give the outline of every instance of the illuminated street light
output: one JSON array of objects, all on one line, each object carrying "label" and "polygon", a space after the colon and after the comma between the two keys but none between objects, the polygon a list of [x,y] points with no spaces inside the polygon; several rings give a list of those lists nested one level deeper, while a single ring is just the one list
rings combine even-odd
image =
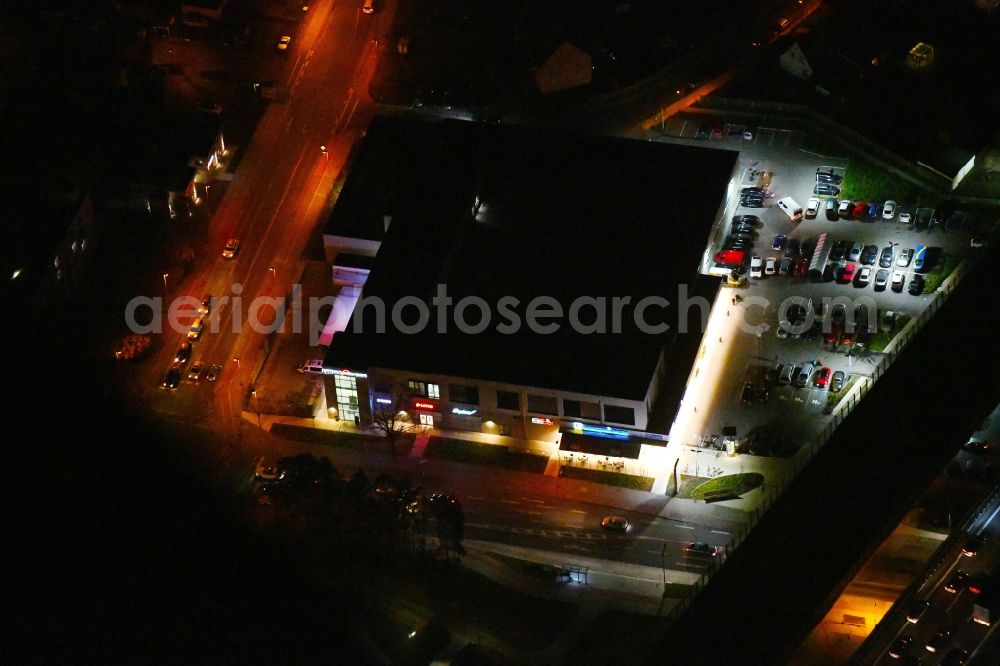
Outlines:
[{"label": "illuminated street light", "polygon": [[163,277],[164,289],[164,300],[166,301],[168,297],[167,294],[167,280],[169,273],[165,273],[161,276]]},{"label": "illuminated street light", "polygon": [[267,269],[271,272],[272,278],[276,277],[276,269],[272,266]]}]

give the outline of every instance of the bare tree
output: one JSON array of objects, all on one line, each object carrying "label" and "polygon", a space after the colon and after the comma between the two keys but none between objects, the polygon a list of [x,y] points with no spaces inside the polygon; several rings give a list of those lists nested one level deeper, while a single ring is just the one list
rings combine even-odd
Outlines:
[{"label": "bare tree", "polygon": [[376,401],[372,414],[372,428],[383,435],[388,445],[391,459],[395,463],[396,453],[396,444],[402,436],[416,432],[420,428],[407,411],[409,397],[407,392],[402,386],[394,385],[387,402]]}]

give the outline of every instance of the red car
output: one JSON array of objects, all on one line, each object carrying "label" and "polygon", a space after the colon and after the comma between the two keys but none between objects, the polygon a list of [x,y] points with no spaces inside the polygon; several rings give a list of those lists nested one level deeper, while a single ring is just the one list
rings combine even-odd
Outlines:
[{"label": "red car", "polygon": [[824,340],[826,344],[832,344],[838,340],[840,336],[840,328],[837,326],[833,326],[830,331],[824,334]]},{"label": "red car", "polygon": [[864,202],[855,203],[852,214],[853,219],[858,220],[862,220],[866,219],[867,215],[868,208],[868,204]]},{"label": "red car", "polygon": [[826,367],[822,367],[819,371],[816,378],[816,386],[822,388],[827,386],[832,372],[830,368]]},{"label": "red car", "polygon": [[714,254],[714,259],[716,263],[724,265],[742,265],[745,258],[745,252],[741,250],[724,250]]},{"label": "red car", "polygon": [[852,332],[847,332],[845,331],[842,335],[840,339],[839,344],[846,346],[850,346],[853,345],[855,338],[855,334]]},{"label": "red car", "polygon": [[842,284],[849,284],[853,279],[856,268],[856,264],[852,263],[848,263],[838,270],[837,281]]},{"label": "red car", "polygon": [[794,277],[804,277],[807,275],[809,264],[809,260],[804,257],[799,259],[795,262],[794,271]]}]

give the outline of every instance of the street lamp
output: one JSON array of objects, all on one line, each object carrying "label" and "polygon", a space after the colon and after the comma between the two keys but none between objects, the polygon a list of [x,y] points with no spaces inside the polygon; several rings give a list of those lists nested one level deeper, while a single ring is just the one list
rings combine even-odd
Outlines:
[{"label": "street lamp", "polygon": [[276,271],[274,267],[272,266],[271,265],[268,269],[271,273],[273,279],[276,275]]},{"label": "street lamp", "polygon": [[251,393],[254,400],[255,407],[257,418],[258,428],[261,429],[261,418],[259,406],[259,402],[257,398],[257,392],[255,388],[252,388]]},{"label": "street lamp", "polygon": [[167,272],[162,275],[164,287],[164,299],[166,303],[167,297],[167,279],[169,274]]}]

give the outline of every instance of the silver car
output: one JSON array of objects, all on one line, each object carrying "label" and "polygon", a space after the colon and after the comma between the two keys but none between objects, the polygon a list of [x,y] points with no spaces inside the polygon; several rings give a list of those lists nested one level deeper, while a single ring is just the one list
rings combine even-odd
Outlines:
[{"label": "silver car", "polygon": [[808,386],[815,370],[815,366],[810,363],[802,366],[796,379],[796,385],[801,388]]}]

